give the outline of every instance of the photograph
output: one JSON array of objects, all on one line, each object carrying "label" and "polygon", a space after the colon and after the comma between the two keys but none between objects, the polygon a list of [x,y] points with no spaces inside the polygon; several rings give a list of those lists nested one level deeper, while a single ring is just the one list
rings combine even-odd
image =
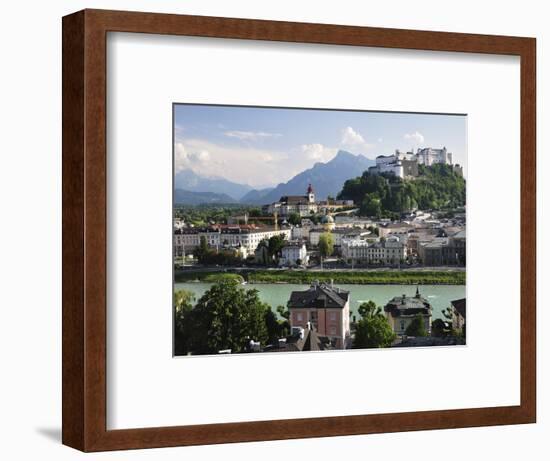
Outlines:
[{"label": "photograph", "polygon": [[175,356],[466,345],[466,115],[183,104],[173,104],[174,173],[173,198],[173,351]]}]

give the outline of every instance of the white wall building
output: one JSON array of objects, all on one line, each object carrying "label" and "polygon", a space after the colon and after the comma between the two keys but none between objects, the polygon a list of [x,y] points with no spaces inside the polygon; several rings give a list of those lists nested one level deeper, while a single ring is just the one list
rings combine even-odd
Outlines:
[{"label": "white wall building", "polygon": [[337,228],[329,230],[325,228],[315,228],[310,231],[309,236],[309,241],[310,245],[315,246],[319,245],[319,239],[322,234],[327,233],[332,234],[333,238],[333,242],[335,246],[341,246],[344,239],[350,239],[363,238],[371,235],[370,231],[367,231],[363,229],[347,228]]},{"label": "white wall building", "polygon": [[309,264],[306,246],[304,243],[298,242],[289,242],[283,247],[281,251],[282,255],[278,263],[282,266],[295,266],[299,264],[305,265]]},{"label": "white wall building", "polygon": [[426,148],[418,149],[416,155],[418,163],[428,166],[439,163],[451,165],[453,164],[452,153],[448,152],[445,146],[441,149],[434,149],[430,147]]},{"label": "white wall building", "polygon": [[352,263],[363,261],[366,261],[368,258],[368,250],[369,244],[366,240],[352,239],[346,239],[342,241],[341,251],[343,259]]},{"label": "white wall building", "polygon": [[376,167],[373,168],[378,174],[383,173],[389,173],[393,174],[398,177],[404,178],[404,169],[401,161],[398,155],[394,154],[386,156],[381,155],[376,158]]},{"label": "white wall building", "polygon": [[294,240],[309,239],[309,235],[311,228],[310,226],[294,226],[291,230],[291,238]]},{"label": "white wall building", "polygon": [[403,242],[397,237],[392,236],[383,241],[376,242],[372,243],[365,240],[357,239],[343,239],[341,249],[343,259],[350,264],[372,264],[395,265],[399,264],[402,260],[406,259],[408,252],[406,243]]},{"label": "white wall building", "polygon": [[175,254],[179,256],[185,251],[185,254],[191,252],[199,246],[201,237],[204,237],[209,247],[213,248],[234,247],[244,247],[246,254],[254,253],[258,245],[262,240],[270,238],[277,235],[282,235],[286,240],[290,240],[291,236],[291,228],[278,229],[272,228],[261,228],[255,229],[236,227],[205,229],[182,229],[174,231],[174,246]]},{"label": "white wall building", "polygon": [[403,152],[396,150],[394,154],[388,155],[381,155],[376,158],[376,166],[370,167],[369,171],[374,174],[389,173],[401,178],[410,177],[416,177],[418,174],[418,165],[424,165],[429,166],[440,163],[443,164],[453,165],[452,154],[444,147],[441,149],[436,149],[429,147],[418,149],[416,155],[412,152]]}]

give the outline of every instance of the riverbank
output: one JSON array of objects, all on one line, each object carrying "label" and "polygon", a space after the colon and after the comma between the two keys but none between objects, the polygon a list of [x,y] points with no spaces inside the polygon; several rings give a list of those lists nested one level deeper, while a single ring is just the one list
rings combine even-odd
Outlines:
[{"label": "riverbank", "polygon": [[[451,306],[451,301],[466,297],[466,285],[446,285],[442,284],[432,285],[367,284],[347,284],[337,283],[337,287],[350,292],[350,312],[358,318],[361,318],[358,309],[361,304],[368,301],[373,301],[378,306],[383,307],[393,298],[397,296],[415,296],[418,286],[421,296],[428,300],[432,307],[432,320],[439,319],[446,320],[442,311]],[[262,283],[250,284],[241,286],[247,290],[257,290],[261,300],[271,306],[273,312],[279,317],[276,310],[278,306],[286,306],[293,291],[302,291],[307,289],[309,285],[288,283]],[[185,290],[192,293],[194,298],[193,305],[213,286],[210,282],[181,282],[174,285],[174,290]]]},{"label": "riverbank", "polygon": [[[453,270],[443,271],[409,271],[390,270],[382,271],[366,271],[342,270],[334,271],[330,270],[322,271],[292,270],[258,270],[252,271],[242,270],[237,273],[243,277],[245,281],[252,284],[273,283],[309,284],[315,281],[343,284],[366,284],[375,285],[384,284],[407,285],[466,285],[466,272]],[[175,282],[181,282],[200,281],[205,282],[212,281],[221,275],[219,271],[215,272],[203,271],[180,271],[175,273]]]}]

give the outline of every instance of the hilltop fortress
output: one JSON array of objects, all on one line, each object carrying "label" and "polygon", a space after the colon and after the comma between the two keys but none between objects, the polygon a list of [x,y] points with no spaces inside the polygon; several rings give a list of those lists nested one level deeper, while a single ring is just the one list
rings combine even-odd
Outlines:
[{"label": "hilltop fortress", "polygon": [[[376,166],[370,167],[368,171],[372,174],[376,174],[389,173],[401,178],[413,178],[418,176],[418,165],[430,166],[436,164],[440,164],[453,165],[452,153],[448,152],[446,148],[436,149],[429,147],[424,148],[419,148],[416,153],[410,152],[403,152],[396,150],[394,154],[388,155],[381,155],[376,158]],[[458,164],[453,166],[454,171],[462,175],[462,168]]]}]

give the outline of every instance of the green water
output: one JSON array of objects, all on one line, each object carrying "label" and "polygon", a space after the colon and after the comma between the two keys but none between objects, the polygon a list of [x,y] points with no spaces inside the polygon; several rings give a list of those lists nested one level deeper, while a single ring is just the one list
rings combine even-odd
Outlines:
[{"label": "green water", "polygon": [[[362,302],[373,300],[378,306],[384,306],[392,297],[404,295],[414,296],[416,289],[416,285],[358,285],[336,284],[334,285],[351,292],[350,308],[352,313],[358,316],[357,309]],[[419,285],[420,294],[431,303],[433,310],[433,319],[443,317],[441,311],[450,306],[450,301],[466,297],[466,285]],[[305,290],[310,285],[290,284],[249,284],[243,286],[247,289],[257,289],[261,300],[271,305],[274,312],[278,305],[286,305],[292,291]],[[198,300],[212,284],[206,283],[175,283],[175,289],[183,289],[193,292]]]}]

